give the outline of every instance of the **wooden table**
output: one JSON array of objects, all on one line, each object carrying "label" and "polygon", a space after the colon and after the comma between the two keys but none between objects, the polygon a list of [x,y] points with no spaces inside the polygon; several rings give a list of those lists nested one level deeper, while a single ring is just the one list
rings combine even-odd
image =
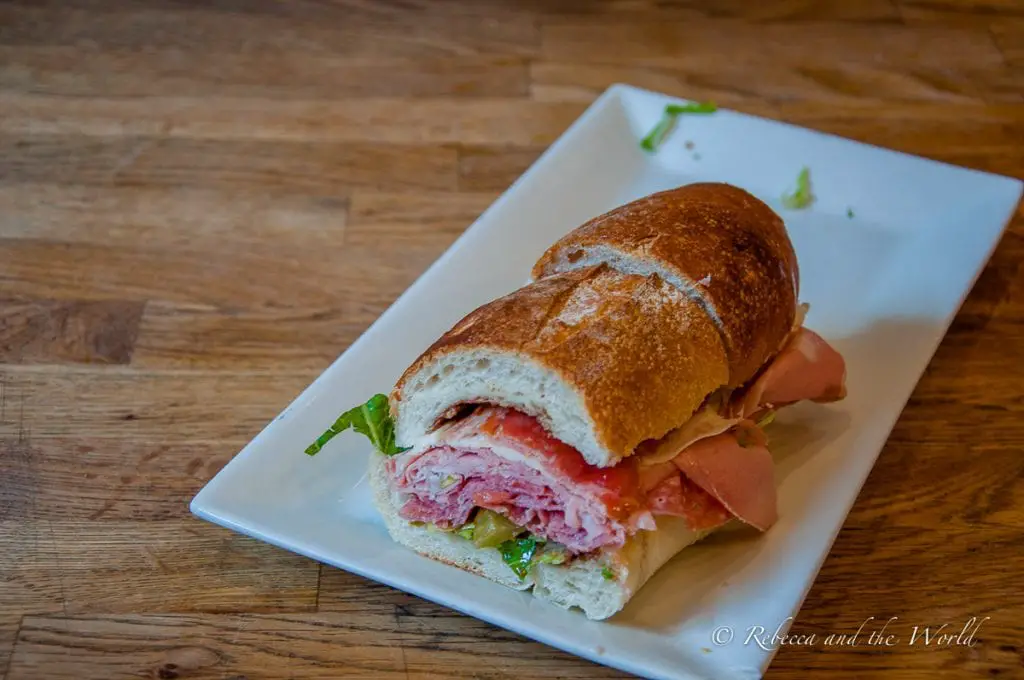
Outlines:
[{"label": "wooden table", "polygon": [[[382,2],[329,0],[25,0],[0,4],[0,522],[0,679],[40,678],[505,677],[621,677],[613,672],[425,602],[196,520],[187,511],[188,500],[229,458],[361,333],[611,82],[625,81],[1017,178],[1024,175],[1024,5],[1019,0],[619,2]],[[793,626],[794,633],[851,633],[872,616],[906,639],[915,625],[960,627],[972,617],[985,617],[974,646],[794,646],[781,649],[768,677],[1024,677],[1024,211],[1020,211],[915,392]]]}]

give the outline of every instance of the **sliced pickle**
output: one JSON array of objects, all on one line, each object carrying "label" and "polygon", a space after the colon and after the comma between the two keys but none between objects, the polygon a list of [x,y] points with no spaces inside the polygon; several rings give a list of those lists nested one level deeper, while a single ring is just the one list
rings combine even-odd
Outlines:
[{"label": "sliced pickle", "polygon": [[525,530],[515,524],[502,515],[487,509],[480,509],[477,514],[475,520],[472,540],[477,547],[484,548],[496,547],[502,543],[515,537]]}]

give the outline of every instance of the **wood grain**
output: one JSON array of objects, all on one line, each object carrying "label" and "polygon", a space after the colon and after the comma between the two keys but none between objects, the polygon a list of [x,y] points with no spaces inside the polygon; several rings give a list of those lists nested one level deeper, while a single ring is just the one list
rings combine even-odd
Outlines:
[{"label": "wood grain", "polygon": [[[349,210],[349,225],[346,231],[345,243],[355,246],[365,246],[399,241],[398,248],[421,247],[435,249],[441,254],[498,196],[498,191],[470,190],[450,193],[396,192],[379,192],[361,191],[353,196]],[[460,185],[464,176],[462,158],[464,154],[460,152]]]},{"label": "wood grain", "polygon": [[227,3],[206,8],[200,3],[173,3],[154,1],[141,6],[126,0],[110,2],[48,2],[6,6],[0,21],[0,43],[20,46],[49,45],[94,46],[140,50],[163,48],[204,51],[214,49],[247,54],[284,53],[416,58],[473,54],[532,55],[539,41],[538,26],[531,16],[508,11],[475,10],[471,3],[449,3],[449,11],[437,11],[425,0],[409,3],[315,2],[310,0],[295,2]]},{"label": "wood grain", "polygon": [[68,302],[63,301],[6,299],[0,301],[0,361],[12,363],[56,362],[125,364],[129,362],[136,338],[143,307],[141,302],[123,301]]},{"label": "wood grain", "polygon": [[[137,50],[122,47],[97,50],[82,64],[79,49],[73,46],[14,47],[0,45],[0,85],[7,91],[68,96],[141,97],[172,95],[186,97],[217,96],[273,98],[328,99],[342,100],[349,97],[500,96],[524,96],[529,85],[526,59],[507,56],[404,57],[356,57],[287,52],[247,54],[222,50],[147,49],[146,59],[140,61]],[[109,79],[110,72],[118,73],[117,79]]]},{"label": "wood grain", "polygon": [[[306,143],[311,153],[326,142],[363,144],[360,148],[371,150],[373,145],[458,144],[546,144],[554,141],[585,108],[574,102],[539,102],[517,98],[474,98],[467,101],[450,98],[422,98],[413,105],[399,97],[311,101],[246,97],[216,99],[216,106],[208,99],[196,97],[105,98],[95,97],[76,99],[62,96],[0,92],[0,105],[7,111],[0,123],[0,133],[19,135],[84,135],[85,143],[93,143],[93,137],[157,136],[163,145],[177,139],[197,140],[202,144],[208,140]],[[221,163],[219,155],[204,157],[208,162]]]},{"label": "wood grain", "polygon": [[[461,677],[470,678],[509,677],[522,673],[532,677],[621,677],[621,673],[566,654],[478,620],[469,619],[450,609],[325,565],[322,570],[318,606],[319,612],[356,613],[381,612],[383,616],[393,617],[394,629],[402,634],[408,671],[417,677]],[[481,644],[486,644],[488,652],[484,657],[479,652]]]},{"label": "wood grain", "polygon": [[[70,517],[86,520],[135,520],[143,522],[181,518],[190,500],[208,479],[218,472],[245,443],[240,441],[148,443],[129,440],[74,437],[21,441],[5,432],[0,466],[5,482],[0,492],[0,517],[9,520],[61,520]],[[138,417],[126,412],[122,417],[128,423]]]},{"label": "wood grain", "polygon": [[937,109],[921,103],[892,104],[880,109],[869,106],[830,106],[808,102],[805,106],[788,102],[775,105],[777,118],[823,131],[944,161],[1017,177],[1024,176],[1024,160],[1019,140],[1024,138],[1024,122],[1020,114],[1020,105],[1002,104],[955,107],[943,106]]},{"label": "wood grain", "polygon": [[[169,520],[135,521],[73,519],[33,520],[16,524],[39,549],[22,556],[6,570],[6,585],[32,590],[41,589],[58,582],[64,612],[199,611],[275,610],[284,606],[297,610],[313,610],[316,603],[318,565],[308,560],[186,517]],[[4,534],[13,533],[6,526]]]},{"label": "wood grain", "polygon": [[[277,139],[226,139],[215,142],[185,138],[120,135],[96,138],[57,134],[36,136],[27,141],[17,136],[0,135],[0,148],[5,158],[4,179],[9,184],[47,182],[109,186],[184,187],[318,193],[344,197],[346,187],[391,185],[453,190],[456,183],[456,152],[450,149],[417,147],[398,144],[377,144]],[[246,121],[222,121],[236,131]],[[116,112],[116,105],[111,115],[132,116],[130,111]],[[216,145],[216,153],[208,155],[203,151]]]},{"label": "wood grain", "polygon": [[980,27],[988,26],[995,19],[1006,17],[1024,17],[1024,10],[1016,0],[897,0],[900,15],[906,23],[943,23],[953,25]]},{"label": "wood grain", "polygon": [[991,24],[991,29],[998,47],[1010,65],[1018,72],[1024,67],[1024,16],[1012,20],[996,21]]},{"label": "wood grain", "polygon": [[[624,677],[620,674],[389,588],[201,522],[188,514],[189,500],[234,454],[354,340],[612,83],[627,82],[978,169],[1024,178],[1024,6],[1015,0],[592,0],[382,0],[6,0],[0,3],[0,679],[389,677],[542,678]],[[972,617],[985,617],[973,646],[783,645],[767,677],[896,678],[1024,677],[1024,396],[1024,209],[1023,204],[914,392],[791,629],[795,633],[850,633],[886,620],[905,642],[915,626],[962,626]]]},{"label": "wood grain", "polygon": [[[521,673],[540,678],[621,677],[613,671],[575,659],[536,644],[497,635],[489,639],[492,650],[481,656],[476,635],[446,635],[442,619],[390,607],[347,610],[343,613],[212,615],[132,615],[73,617],[30,617],[22,625],[9,679],[43,677],[58,679],[112,673],[116,677],[199,678],[207,679],[296,677],[332,679],[341,668],[348,678],[432,678],[440,676],[462,678],[501,678]],[[22,659],[32,659],[31,665],[22,663]]]},{"label": "wood grain", "polygon": [[[730,19],[711,19],[699,21],[620,20],[612,26],[606,21],[581,19],[546,25],[542,32],[542,54],[546,59],[590,63],[632,64],[655,67],[671,67],[683,63],[723,62],[722,45],[728,45],[728,60],[734,64],[785,64],[791,67],[808,67],[821,60],[808,59],[809,54],[843,54],[842,64],[871,64],[893,68],[916,66],[941,66],[958,69],[999,67],[1004,60],[986,32],[945,25],[906,26],[899,24],[867,24],[832,22],[789,22],[757,24]],[[955,62],[948,59],[948,47],[955,44],[959,50]],[[615,40],[616,50],[607,50],[609,40]]]},{"label": "wood grain", "polygon": [[485,190],[500,191],[508,186],[534,163],[543,151],[543,148],[514,146],[510,147],[476,146],[465,146],[460,151],[458,184],[461,190],[476,191]]},{"label": "wood grain", "polygon": [[332,678],[342,668],[348,678],[401,678],[406,676],[401,637],[392,630],[394,620],[392,616],[311,614],[161,615],[135,615],[46,618],[27,617],[21,628],[10,671],[9,680],[34,678],[127,677],[224,679],[289,677]]},{"label": "wood grain", "polygon": [[[1019,677],[1024,660],[1018,616],[1024,604],[1020,589],[1012,585],[1024,564],[1019,550],[1024,528],[1018,517],[1018,527],[1011,529],[973,526],[945,527],[940,541],[933,534],[918,527],[875,526],[843,529],[821,573],[848,585],[848,589],[813,589],[791,630],[795,634],[818,634],[819,644],[782,647],[768,678],[799,678],[828,673],[828,677],[857,678],[868,676],[906,678]],[[864,636],[879,630],[892,617],[897,617],[885,630],[895,636],[891,645],[870,645],[861,638],[859,643],[840,650],[821,641],[831,633],[854,634],[865,621]],[[925,645],[920,637],[923,629],[961,632],[973,616],[979,623],[976,645]]]},{"label": "wood grain", "polygon": [[1024,102],[1024,70],[1007,65],[978,69],[955,69],[917,65],[895,68],[882,64],[848,62],[807,64],[797,67],[784,63],[770,62],[755,70],[742,62],[717,63],[712,60],[679,59],[671,65],[652,67],[628,64],[581,63],[569,61],[536,61],[531,67],[532,97],[545,101],[590,101],[610,85],[623,82],[692,99],[712,101],[731,108],[743,109],[773,101],[805,101],[811,92],[815,101],[835,105],[862,103],[884,104],[921,101],[950,104],[978,102]]},{"label": "wood grain", "polygon": [[150,181],[143,185],[98,180],[91,184],[87,175],[76,178],[82,181],[64,184],[12,181],[0,187],[0,200],[5,207],[4,240],[12,241],[36,240],[97,246],[130,243],[167,252],[172,256],[192,248],[208,251],[223,248],[228,250],[291,249],[296,256],[311,250],[336,248],[343,242],[348,202],[347,195],[332,188],[322,192],[290,189],[279,185],[265,189],[261,186],[219,187],[213,174],[200,173],[193,186],[162,186]]},{"label": "wood grain", "polygon": [[1,375],[5,393],[5,434],[14,434],[11,430],[16,426],[29,443],[41,443],[50,438],[94,438],[159,444],[167,441],[167,432],[188,431],[188,442],[218,442],[232,444],[249,440],[277,414],[284,399],[298,394],[317,374],[311,370],[219,372],[171,371],[149,371],[126,368],[101,370],[84,368],[39,365],[34,367],[10,366]]},{"label": "wood grain", "polygon": [[711,18],[731,18],[753,23],[788,22],[802,22],[818,20],[838,20],[862,22],[892,22],[900,19],[898,8],[888,0],[865,0],[861,2],[850,2],[843,0],[782,0],[764,3],[753,3],[742,0],[719,0],[711,3],[700,0],[675,0],[671,2],[651,2],[631,0],[603,0],[596,2],[577,0],[572,2],[536,3],[538,11],[544,12],[546,25],[562,18],[575,18],[581,16],[598,16],[610,22],[623,18],[683,19],[700,21]]},{"label": "wood grain", "polygon": [[[311,285],[325,289],[320,308],[296,300],[286,306],[240,308],[241,298],[230,307],[153,301],[146,305],[132,359],[133,366],[151,368],[256,369],[273,370],[281,366],[322,369],[362,333],[411,282],[411,273],[398,269],[389,277],[380,257],[418,260],[424,267],[439,256],[496,197],[496,193],[357,190],[349,199],[343,234],[336,239],[316,239],[330,231],[322,227],[331,220],[328,214],[299,215],[287,221],[281,240],[269,232],[257,239],[247,237],[239,245],[249,248],[274,242],[282,253],[292,248],[301,261],[314,252],[335,252],[322,263],[332,272],[318,277],[319,266],[309,266],[306,273]],[[352,276],[375,277],[375,287],[356,296],[339,295],[353,285]],[[295,229],[308,224],[310,239],[295,238]],[[293,279],[275,277],[274,283],[294,287]],[[345,268],[358,259],[364,263],[354,271]],[[243,224],[237,237],[246,233]]]},{"label": "wood grain", "polygon": [[[24,521],[9,521],[5,512],[0,520],[5,533],[0,536],[0,577],[0,641],[0,665],[6,672],[10,659],[10,654],[23,618],[29,612],[52,614],[64,614],[63,599],[59,579],[51,578],[30,583],[16,581],[14,575],[18,564],[24,559],[37,559],[54,556],[53,552],[39,534],[37,526]],[[11,447],[4,451],[3,460],[19,456],[19,451]],[[5,488],[9,478],[5,475]]]}]

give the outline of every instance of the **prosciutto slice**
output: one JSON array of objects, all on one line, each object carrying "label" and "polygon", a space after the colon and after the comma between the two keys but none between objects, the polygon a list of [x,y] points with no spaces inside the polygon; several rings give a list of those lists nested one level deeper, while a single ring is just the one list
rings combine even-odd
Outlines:
[{"label": "prosciutto slice", "polygon": [[803,400],[811,400],[823,403],[837,401],[846,396],[846,369],[843,357],[814,331],[801,327],[793,335],[777,356],[751,385],[734,401],[733,414],[742,417],[749,417],[763,408],[776,409]]}]

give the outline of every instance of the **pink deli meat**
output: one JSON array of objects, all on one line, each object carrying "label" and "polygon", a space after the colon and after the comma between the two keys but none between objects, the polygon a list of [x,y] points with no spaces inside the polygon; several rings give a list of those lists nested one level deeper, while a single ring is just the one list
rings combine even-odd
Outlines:
[{"label": "pink deli meat", "polygon": [[[637,530],[657,528],[641,492],[635,462],[627,461],[610,468],[597,468],[586,463],[575,449],[549,436],[533,417],[505,408],[481,408],[467,418],[443,429],[432,448],[388,461],[394,476],[394,488],[406,497],[399,513],[407,520],[433,523],[445,529],[464,525],[475,506],[497,511],[537,535],[563,544],[573,553],[583,553],[607,546],[621,546]],[[499,455],[495,450],[513,450],[531,461]],[[468,436],[476,436],[472,447],[454,445]]]},{"label": "pink deli meat", "polygon": [[606,547],[618,547],[639,530],[656,530],[654,515],[681,516],[694,531],[716,528],[734,517],[764,532],[778,519],[773,464],[763,432],[746,417],[806,399],[825,402],[845,397],[845,364],[841,356],[815,332],[798,327],[777,357],[731,404],[725,418],[707,413],[704,423],[646,447],[659,455],[645,465],[641,454],[606,469],[587,464],[578,451],[548,434],[535,418],[508,408],[481,407],[463,419],[444,425],[429,446],[388,460],[393,489],[402,495],[401,517],[450,529],[465,524],[476,507],[497,511],[537,536],[564,544],[573,553],[583,553]]},{"label": "pink deli meat", "polygon": [[734,430],[701,440],[688,447],[672,460],[686,478],[712,496],[737,519],[762,531],[767,530],[777,520],[777,508],[773,461],[767,447],[763,432],[750,421],[744,421]]},{"label": "pink deli meat", "polygon": [[734,409],[740,417],[749,417],[762,408],[779,408],[803,400],[822,402],[838,401],[846,396],[846,370],[844,358],[814,331],[801,327],[793,335],[779,354],[740,397]]}]

